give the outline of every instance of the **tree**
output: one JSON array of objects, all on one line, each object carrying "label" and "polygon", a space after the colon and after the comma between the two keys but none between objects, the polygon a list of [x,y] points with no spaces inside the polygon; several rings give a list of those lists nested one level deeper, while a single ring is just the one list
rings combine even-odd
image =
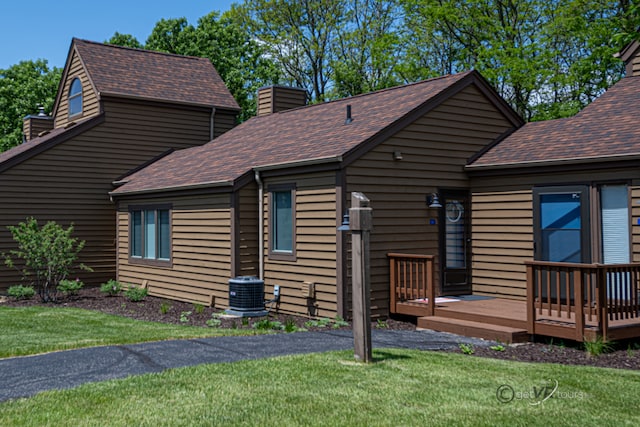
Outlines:
[{"label": "tree", "polygon": [[45,59],[39,59],[35,61],[23,61],[4,70],[0,70],[0,151],[5,151],[20,144],[22,140],[22,133],[23,117],[38,111],[38,105],[42,105],[46,111],[51,111],[54,103],[58,85],[61,77],[61,69],[54,67],[50,70]]},{"label": "tree", "polygon": [[396,1],[380,0],[352,0],[348,2],[345,24],[337,29],[338,36],[334,48],[333,61],[332,65],[334,86],[333,93],[339,97],[351,96],[396,85],[401,82],[397,68],[401,51],[401,42],[399,26],[401,19],[400,10]]},{"label": "tree", "polygon": [[123,34],[116,31],[113,36],[108,40],[104,43],[110,44],[127,47],[134,48],[143,48],[143,46],[133,35],[127,34]]},{"label": "tree", "polygon": [[[612,44],[615,34],[633,27],[633,16],[630,0],[572,0],[568,1],[520,0],[402,0],[407,16],[406,24],[409,50],[403,70],[409,78],[428,77],[443,71],[454,72],[475,68],[488,79],[502,96],[527,120],[552,118],[574,114],[598,96],[622,75],[621,61],[613,59],[613,54],[623,48],[623,44]],[[412,46],[426,46],[425,52]]]},{"label": "tree", "polygon": [[197,55],[209,58],[214,65],[232,94],[242,109],[239,120],[243,121],[256,114],[256,95],[259,88],[279,81],[280,74],[274,62],[268,56],[265,47],[259,43],[227,14],[220,16],[216,11],[198,19],[198,24],[195,30],[196,39],[195,44]]},{"label": "tree", "polygon": [[[23,265],[22,271],[25,278],[31,279],[36,288],[43,302],[54,301],[56,289],[60,282],[68,277],[78,258],[79,252],[83,249],[85,242],[72,237],[74,229],[72,225],[66,229],[52,221],[48,222],[40,228],[35,218],[30,218],[16,226],[7,226],[19,248],[11,250],[9,255],[5,255],[5,264],[11,268],[15,267],[16,260],[21,260]],[[81,264],[77,268],[92,271],[87,267]]]},{"label": "tree", "polygon": [[332,48],[336,41],[338,30],[345,22],[345,0],[326,0],[322,1],[304,0],[247,0],[240,6],[234,6],[230,12],[237,22],[242,22],[249,33],[268,49],[268,53],[277,63],[289,83],[307,89],[313,101],[320,102],[326,100],[327,90],[333,77],[332,65],[336,62]]},{"label": "tree", "polygon": [[156,23],[145,43],[145,48],[151,50],[159,51],[176,54],[197,56],[197,51],[195,29],[184,17],[179,18],[167,19],[162,19]]}]

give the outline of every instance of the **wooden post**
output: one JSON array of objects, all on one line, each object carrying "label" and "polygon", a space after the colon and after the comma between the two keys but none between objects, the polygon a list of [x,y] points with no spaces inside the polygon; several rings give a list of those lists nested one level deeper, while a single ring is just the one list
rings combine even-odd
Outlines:
[{"label": "wooden post", "polygon": [[350,213],[350,230],[352,234],[352,276],[353,298],[353,326],[355,359],[367,363],[372,362],[371,326],[370,303],[370,232],[372,228],[372,210],[369,206],[369,200],[363,193],[353,192]]}]

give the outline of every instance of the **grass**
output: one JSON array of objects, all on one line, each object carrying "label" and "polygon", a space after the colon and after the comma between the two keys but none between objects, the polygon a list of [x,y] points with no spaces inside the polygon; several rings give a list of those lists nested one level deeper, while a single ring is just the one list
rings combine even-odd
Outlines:
[{"label": "grass", "polygon": [[[70,426],[163,426],[242,425],[279,426],[317,425],[336,426],[511,425],[568,426],[577,425],[640,425],[640,412],[636,411],[639,372],[546,364],[528,364],[479,358],[456,354],[407,350],[375,350],[375,363],[366,365],[353,362],[353,352],[338,352],[296,356],[174,369],[159,373],[85,385],[71,390],[45,392],[31,398],[0,403],[0,425],[22,426],[43,425]],[[539,399],[522,396],[541,390],[550,380],[559,382],[556,395],[540,404],[534,405]],[[497,389],[506,383],[518,395],[510,403],[500,403],[496,396]]]},{"label": "grass", "polygon": [[256,334],[256,330],[228,330],[138,321],[123,317],[104,314],[93,311],[70,308],[31,307],[22,308],[0,307],[0,324],[2,328],[0,335],[0,357],[29,355],[52,351],[94,346],[123,344],[171,339],[227,335]]}]

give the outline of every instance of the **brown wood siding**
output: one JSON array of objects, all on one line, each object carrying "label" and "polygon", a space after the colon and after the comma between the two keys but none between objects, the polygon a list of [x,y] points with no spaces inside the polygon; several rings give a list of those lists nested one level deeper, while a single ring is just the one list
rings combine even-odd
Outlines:
[{"label": "brown wood siding", "polygon": [[258,90],[258,100],[257,115],[260,116],[299,107],[306,105],[307,95],[306,90],[302,89],[277,86],[268,87]]},{"label": "brown wood siding", "polygon": [[[63,127],[72,120],[73,121],[84,120],[100,113],[100,107],[97,95],[94,90],[91,84],[88,76],[76,52],[73,50],[66,80],[61,87],[62,92],[60,97],[60,101],[58,105],[57,111],[54,112],[55,128]],[[68,109],[68,96],[71,83],[76,77],[81,79],[82,85],[82,113],[75,116],[70,119]]]},{"label": "brown wood siding", "polygon": [[533,259],[533,198],[531,189],[519,191],[472,193],[472,281],[474,294],[482,294],[508,298],[526,298],[526,273],[524,261]]},{"label": "brown wood siding", "polygon": [[219,136],[233,128],[236,124],[236,120],[237,112],[233,111],[220,109],[216,109],[214,123],[214,138]]},{"label": "brown wood siding", "polygon": [[239,228],[237,254],[237,275],[242,276],[259,276],[258,265],[258,225],[259,221],[258,216],[258,194],[256,182],[252,182],[244,187],[239,192],[239,212],[238,216]]},{"label": "brown wood siding", "polygon": [[[280,285],[281,301],[279,308],[280,312],[304,314],[323,317],[335,317],[337,313],[336,278],[336,207],[335,172],[328,172],[268,179],[264,180],[265,188],[265,220],[264,224],[265,236],[264,262],[265,292],[271,293],[275,284]],[[296,234],[296,261],[284,261],[271,259],[268,255],[269,242],[268,225],[270,219],[268,201],[268,187],[275,184],[295,184]],[[309,300],[303,296],[303,282],[315,283],[315,298]]]},{"label": "brown wood siding", "polygon": [[28,141],[38,136],[42,132],[52,130],[54,123],[52,118],[43,118],[35,116],[30,116],[25,118],[23,122],[23,134],[26,141]]},{"label": "brown wood siding", "polygon": [[266,87],[268,88],[263,88],[258,91],[257,110],[257,116],[261,116],[273,113],[272,112],[272,95],[273,87]]},{"label": "brown wood siding", "polygon": [[[108,115],[105,122],[68,141],[62,143],[7,170],[0,175],[0,200],[2,204],[2,225],[0,232],[0,252],[6,252],[13,247],[13,241],[5,226],[15,224],[32,216],[43,222],[54,220],[66,226],[73,222],[76,230],[76,236],[88,242],[81,254],[82,262],[94,269],[94,273],[85,273],[79,276],[89,284],[98,284],[115,277],[115,206],[109,199],[108,192],[112,190],[112,181],[127,172],[170,148],[184,148],[205,143],[209,138],[209,124],[210,112],[134,105],[123,102],[104,103]],[[20,274],[2,265],[0,269],[0,289],[20,282]]]},{"label": "brown wood siding", "polygon": [[627,72],[627,76],[640,76],[640,55],[635,55],[632,59],[630,64],[631,66],[632,67],[627,67],[628,71],[629,69],[630,68],[631,73]]},{"label": "brown wood siding", "polygon": [[[228,281],[231,277],[231,216],[230,193],[206,196],[172,198],[171,200],[157,199],[139,201],[131,200],[120,202],[118,208],[118,281],[140,285],[146,280],[150,295],[205,304],[209,305],[213,296],[215,306],[222,308],[228,307]],[[171,229],[172,264],[171,268],[135,264],[129,263],[129,205],[141,206],[167,202],[172,203],[171,220]]]},{"label": "brown wood siding", "polygon": [[[473,289],[474,294],[494,295],[500,297],[522,299],[526,298],[526,272],[524,266],[524,260],[534,260],[533,204],[533,186],[572,185],[581,184],[593,186],[609,182],[634,182],[630,187],[631,207],[632,258],[634,262],[640,262],[640,227],[637,222],[640,217],[640,178],[637,170],[612,167],[607,170],[587,170],[572,172],[551,172],[543,174],[531,174],[524,170],[517,175],[472,178],[472,227]],[[598,231],[600,226],[592,224],[592,232]],[[595,251],[597,251],[597,242],[592,242]],[[593,253],[594,259],[599,255]]]},{"label": "brown wood siding", "polygon": [[[445,101],[439,106],[363,156],[347,168],[347,186],[345,195],[349,204],[351,191],[361,191],[370,199],[373,210],[373,230],[371,236],[371,270],[372,316],[387,316],[389,312],[389,264],[386,254],[390,252],[433,255],[438,256],[438,225],[430,225],[430,220],[437,220],[438,210],[427,208],[425,197],[441,188],[467,189],[470,185],[463,168],[470,157],[512,126],[503,116],[475,87],[471,86]],[[402,152],[402,160],[393,160],[393,151]],[[436,278],[440,274],[436,258]],[[351,284],[345,284],[350,293]]]}]

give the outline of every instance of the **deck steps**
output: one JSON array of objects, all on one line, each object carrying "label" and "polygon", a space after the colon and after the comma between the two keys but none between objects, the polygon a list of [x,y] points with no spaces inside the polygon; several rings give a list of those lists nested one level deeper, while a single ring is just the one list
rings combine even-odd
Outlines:
[{"label": "deck steps", "polygon": [[452,318],[437,316],[418,317],[417,326],[419,328],[451,333],[469,337],[481,338],[489,340],[499,341],[505,343],[520,343],[529,341],[529,335],[526,329],[516,328],[506,326]]}]

